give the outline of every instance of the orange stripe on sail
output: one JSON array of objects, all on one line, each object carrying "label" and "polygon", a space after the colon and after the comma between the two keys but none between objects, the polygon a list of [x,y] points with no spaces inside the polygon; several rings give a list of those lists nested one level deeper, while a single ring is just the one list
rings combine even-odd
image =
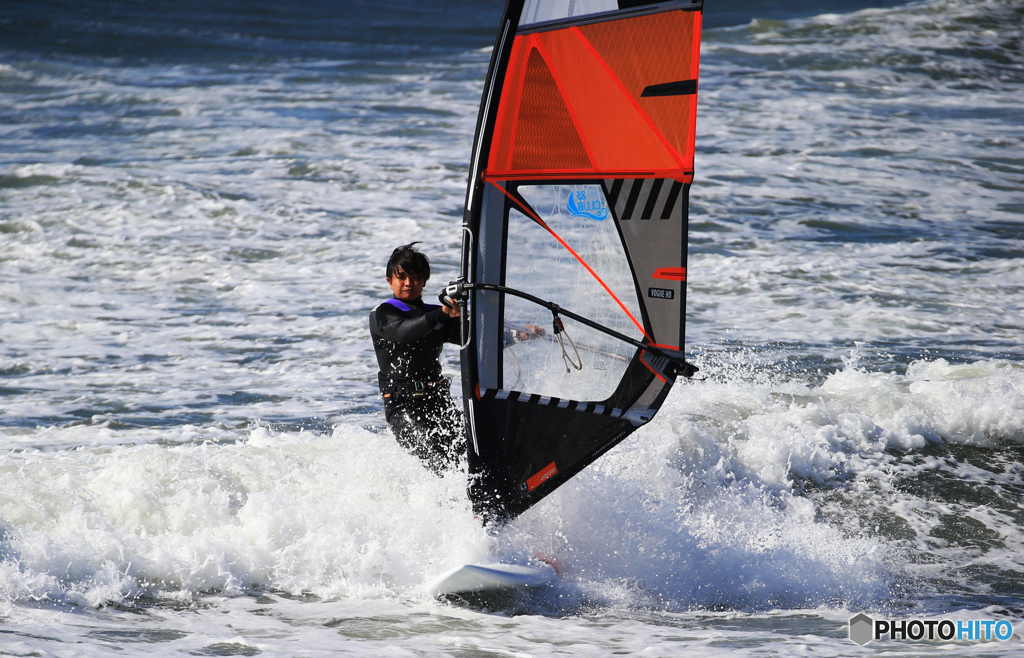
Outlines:
[{"label": "orange stripe on sail", "polygon": [[652,278],[676,281],[686,281],[686,267],[679,267],[677,268],[658,268],[652,276]]},{"label": "orange stripe on sail", "polygon": [[552,169],[541,170],[495,170],[485,169],[480,176],[485,182],[498,181],[560,179],[581,179],[596,180],[620,178],[642,179],[665,178],[676,180],[685,184],[691,183],[693,179],[693,171],[677,169],[653,170],[608,170],[592,169],[588,170],[574,169]]}]

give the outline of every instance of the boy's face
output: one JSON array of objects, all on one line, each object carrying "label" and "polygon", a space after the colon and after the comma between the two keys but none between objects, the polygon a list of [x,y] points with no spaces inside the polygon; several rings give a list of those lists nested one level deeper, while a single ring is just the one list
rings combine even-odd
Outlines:
[{"label": "boy's face", "polygon": [[414,301],[421,297],[425,281],[418,275],[406,273],[400,266],[387,280],[395,298],[404,301]]}]

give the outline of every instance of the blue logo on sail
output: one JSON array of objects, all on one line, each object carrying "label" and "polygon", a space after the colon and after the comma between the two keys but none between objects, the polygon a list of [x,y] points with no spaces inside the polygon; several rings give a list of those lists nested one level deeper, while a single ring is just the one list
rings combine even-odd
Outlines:
[{"label": "blue logo on sail", "polygon": [[570,214],[574,216],[585,217],[599,221],[607,218],[608,212],[601,197],[595,197],[587,198],[586,190],[578,190],[569,194],[567,205],[567,209]]}]

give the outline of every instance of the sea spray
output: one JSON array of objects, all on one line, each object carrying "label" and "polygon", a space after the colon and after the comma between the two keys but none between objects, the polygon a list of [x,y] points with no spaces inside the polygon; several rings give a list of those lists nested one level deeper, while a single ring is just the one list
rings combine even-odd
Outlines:
[{"label": "sea spray", "polygon": [[22,452],[3,458],[3,490],[16,493],[4,498],[0,514],[7,524],[2,546],[9,579],[4,589],[7,600],[44,598],[84,605],[118,603],[172,591],[242,593],[258,587],[323,597],[392,596],[410,592],[441,571],[463,562],[480,561],[486,554],[489,540],[465,501],[465,472],[454,472],[442,479],[434,477],[388,435],[342,426],[329,436],[278,433],[259,426],[236,444],[148,445],[113,450],[84,448],[64,453]]}]

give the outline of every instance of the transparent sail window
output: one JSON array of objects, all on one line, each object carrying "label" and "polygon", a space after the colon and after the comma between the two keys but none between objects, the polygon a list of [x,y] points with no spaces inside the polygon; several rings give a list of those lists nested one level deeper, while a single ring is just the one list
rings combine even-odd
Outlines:
[{"label": "transparent sail window", "polygon": [[[506,286],[527,292],[638,340],[644,335],[637,325],[641,318],[632,273],[600,185],[520,186],[519,191],[534,208],[551,231],[517,210],[510,211],[506,261]],[[525,300],[505,294],[504,315],[503,388],[565,399],[600,401],[612,396],[636,348],[563,316],[566,331],[561,346],[554,334],[550,311]],[[552,230],[577,253],[578,259],[553,235]]]},{"label": "transparent sail window", "polygon": [[650,0],[646,1],[640,0],[527,0],[521,13],[519,25],[521,27],[542,23],[589,16],[597,14],[606,13],[648,5],[664,4],[664,0]]}]

